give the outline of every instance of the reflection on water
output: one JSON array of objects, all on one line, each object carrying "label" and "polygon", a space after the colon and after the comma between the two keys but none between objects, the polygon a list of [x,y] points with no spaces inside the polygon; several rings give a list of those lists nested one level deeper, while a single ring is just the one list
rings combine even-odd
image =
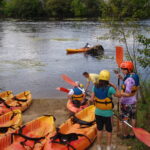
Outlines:
[{"label": "reflection on water", "polygon": [[[30,90],[33,94],[33,98],[63,97],[67,96],[65,94],[55,90],[55,88],[59,86],[63,86],[67,88],[71,88],[71,86],[64,82],[60,77],[61,74],[65,74],[69,75],[72,79],[80,81],[85,84],[86,82],[85,78],[81,75],[85,71],[93,73],[99,73],[101,69],[107,69],[111,71],[112,75],[112,82],[117,83],[116,79],[112,71],[117,67],[115,60],[115,46],[120,45],[119,41],[112,40],[108,39],[99,39],[97,38],[109,32],[109,28],[106,27],[104,23],[94,22],[93,21],[87,22],[75,22],[69,21],[63,22],[59,21],[49,22],[4,22],[6,21],[0,23],[0,88],[7,90],[12,90],[15,94],[22,91],[26,90]],[[79,48],[84,46],[88,42],[92,46],[100,44],[104,47],[104,53],[103,53],[96,57],[86,56],[83,53],[71,55],[66,55],[65,49],[70,48]]]}]

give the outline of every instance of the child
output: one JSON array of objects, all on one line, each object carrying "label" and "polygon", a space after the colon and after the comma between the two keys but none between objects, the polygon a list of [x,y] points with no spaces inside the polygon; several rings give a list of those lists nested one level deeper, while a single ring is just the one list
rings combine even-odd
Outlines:
[{"label": "child", "polygon": [[94,101],[95,103],[96,108],[95,113],[96,120],[97,126],[97,143],[98,141],[97,149],[99,150],[103,149],[101,147],[102,136],[103,132],[103,127],[105,126],[107,133],[107,150],[111,150],[112,148],[111,144],[112,134],[112,118],[113,113],[112,109],[113,109],[112,95],[119,97],[120,95],[118,90],[115,85],[114,85],[111,83],[109,83],[110,77],[110,72],[106,70],[102,70],[99,75],[99,83],[93,87],[93,93],[92,91],[91,101]]},{"label": "child", "polygon": [[[139,87],[139,78],[137,74],[133,73],[133,71],[134,67],[132,62],[130,61],[123,61],[120,66],[121,70],[125,77],[124,78],[120,75],[117,76],[122,80],[123,80],[122,88],[121,93],[121,115],[122,119],[130,119],[131,121],[132,126],[135,127],[136,121],[136,104],[137,100],[136,97],[137,91]],[[133,132],[131,130],[131,133],[128,133],[127,127],[124,123],[123,126],[123,139],[129,138],[133,138],[135,137]]]}]

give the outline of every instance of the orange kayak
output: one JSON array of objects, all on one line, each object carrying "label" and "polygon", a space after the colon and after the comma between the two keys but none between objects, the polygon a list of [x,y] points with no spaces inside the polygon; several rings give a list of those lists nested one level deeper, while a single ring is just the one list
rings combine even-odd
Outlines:
[{"label": "orange kayak", "polygon": [[14,133],[7,134],[1,138],[0,139],[0,150],[41,150],[44,145],[45,144],[47,135],[49,134],[49,137],[55,130],[54,117],[49,115],[50,116],[44,116],[37,118],[37,119],[30,122],[23,126]]},{"label": "orange kayak", "polygon": [[75,116],[70,118],[66,122],[61,125],[54,136],[49,138],[44,147],[43,150],[69,150],[67,149],[74,150],[84,150],[90,146],[92,144],[96,137],[97,132],[96,128],[95,119],[95,107],[96,106],[92,105],[75,114]]},{"label": "orange kayak", "polygon": [[66,49],[66,52],[69,53],[76,53],[85,52],[89,50],[91,48],[85,48],[73,49],[70,48]]},{"label": "orange kayak", "polygon": [[7,134],[5,133],[10,133],[17,129],[22,123],[22,118],[21,111],[17,109],[18,110],[14,110],[7,113],[1,116],[0,117],[0,136]]},{"label": "orange kayak", "polygon": [[87,103],[84,105],[79,106],[81,107],[76,107],[72,102],[71,100],[68,100],[67,105],[67,109],[72,112],[75,113],[76,113],[89,106],[88,105]]},{"label": "orange kayak", "polygon": [[28,108],[32,101],[32,93],[31,95],[30,91],[25,91],[21,93],[20,93],[15,96],[13,96],[13,98],[5,100],[2,99],[1,104],[0,111],[0,115],[5,114],[7,112],[18,109],[22,111],[26,110]]}]

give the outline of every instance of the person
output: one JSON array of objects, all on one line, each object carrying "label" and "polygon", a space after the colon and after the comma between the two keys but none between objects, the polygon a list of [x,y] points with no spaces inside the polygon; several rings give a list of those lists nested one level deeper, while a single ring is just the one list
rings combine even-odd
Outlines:
[{"label": "person", "polygon": [[[123,120],[127,120],[131,121],[131,125],[134,127],[135,127],[136,121],[136,104],[137,100],[136,96],[139,86],[139,76],[135,73],[133,72],[134,66],[132,62],[130,61],[123,61],[120,66],[122,72],[124,76],[124,78],[119,74],[117,74],[117,77],[123,81],[122,83],[121,94],[121,117]],[[123,122],[122,126],[123,130],[123,134],[122,138],[125,139],[130,138],[134,138],[135,136],[133,131],[132,130],[129,134],[128,130],[129,132],[127,125],[126,126]]]},{"label": "person", "polygon": [[91,81],[94,85],[97,84],[99,81],[99,75],[94,73],[83,72],[82,76],[83,75],[86,79],[87,77],[87,82],[85,88],[85,90],[86,92],[89,86]]},{"label": "person", "polygon": [[107,133],[107,150],[111,150],[112,148],[111,142],[112,136],[112,119],[113,113],[112,108],[113,110],[113,104],[112,97],[113,95],[117,97],[119,97],[120,96],[119,91],[115,85],[109,82],[110,78],[110,72],[107,70],[102,70],[99,75],[99,80],[98,84],[97,84],[93,87],[92,94],[90,101],[92,101],[94,102],[96,107],[95,114],[96,121],[97,127],[97,149],[100,150],[102,149],[101,145],[103,132],[103,127],[105,126]]},{"label": "person", "polygon": [[90,48],[91,47],[89,43],[85,43],[87,44],[83,47],[86,48]]},{"label": "person", "polygon": [[72,90],[71,88],[68,94],[68,99],[72,101],[72,102],[76,107],[80,107],[82,103],[83,101],[84,103],[85,95],[85,91],[82,84],[77,81],[76,82],[77,86],[75,86]]}]

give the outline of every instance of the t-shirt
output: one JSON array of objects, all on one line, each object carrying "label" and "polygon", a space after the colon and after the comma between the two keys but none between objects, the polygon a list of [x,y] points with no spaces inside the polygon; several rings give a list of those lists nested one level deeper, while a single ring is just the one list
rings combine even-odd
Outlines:
[{"label": "t-shirt", "polygon": [[[131,93],[133,85],[134,87],[135,85],[135,81],[132,77],[128,77],[124,82],[124,84],[126,88],[125,89],[125,93]],[[121,103],[124,104],[135,104],[136,102],[136,95],[129,97],[121,97]]]},{"label": "t-shirt", "polygon": [[95,84],[99,82],[99,75],[98,74],[90,73],[89,75],[89,79],[88,77],[87,81],[92,81],[94,85]]},{"label": "t-shirt", "polygon": [[[98,108],[96,108],[95,113],[97,115],[105,117],[111,117],[113,115],[113,111],[111,110],[102,110]],[[116,91],[113,87],[109,87],[107,96],[109,97],[113,97],[111,96],[113,95],[117,92]],[[92,92],[94,92],[94,88],[93,86]]]}]

